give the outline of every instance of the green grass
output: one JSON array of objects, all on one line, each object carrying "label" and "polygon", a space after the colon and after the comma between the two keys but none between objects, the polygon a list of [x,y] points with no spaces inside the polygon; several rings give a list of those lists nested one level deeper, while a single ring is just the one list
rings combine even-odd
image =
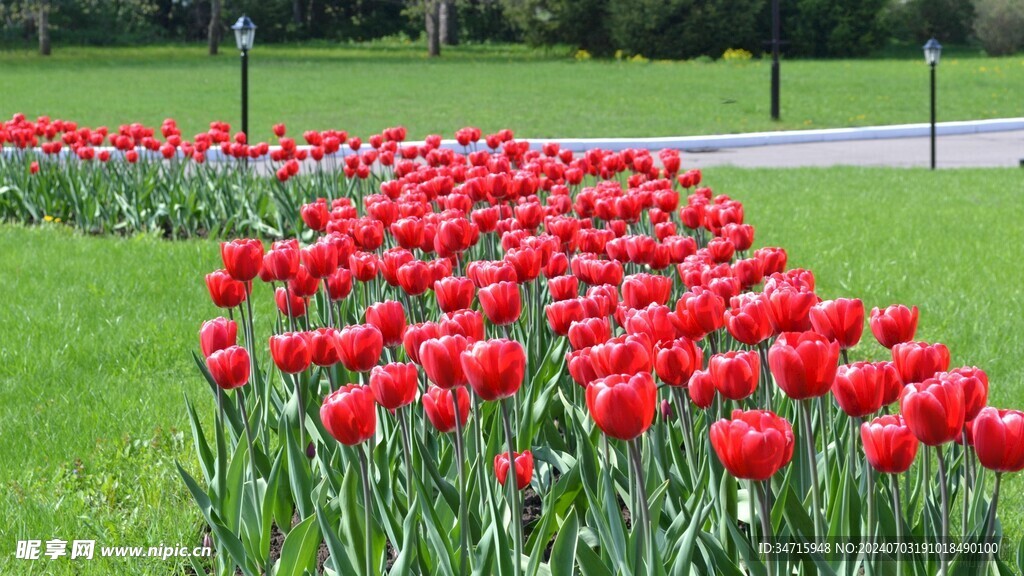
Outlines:
[{"label": "green grass", "polygon": [[[209,420],[213,405],[190,358],[200,321],[218,314],[207,298],[201,275],[220,264],[216,244],[208,241],[167,242],[140,235],[130,239],[85,237],[53,225],[39,228],[0,227],[0,277],[7,281],[0,323],[0,455],[0,518],[0,574],[166,574],[173,565],[157,560],[80,563],[74,573],[68,560],[15,563],[13,556],[17,539],[97,539],[97,545],[193,545],[198,541],[199,517],[172,467],[174,459],[197,471],[181,394],[197,399],[197,409]],[[749,221],[757,227],[757,243],[786,246],[792,265],[812,268],[822,297],[859,296],[870,306],[901,302],[921,307],[919,338],[948,343],[956,364],[975,364],[986,369],[992,382],[991,404],[1024,409],[1024,368],[1018,358],[1024,342],[1020,329],[1024,306],[1019,296],[1024,187],[1018,170],[929,171],[849,168],[780,170],[706,169],[706,180],[713,188],[745,202]],[[1017,538],[1024,532],[1024,487],[1018,474],[1004,481],[1003,519]],[[867,333],[854,358],[884,358],[884,352]]]},{"label": "green grass", "polygon": [[[269,138],[272,123],[286,122],[295,137],[309,129],[341,128],[364,137],[395,124],[407,125],[412,138],[436,132],[450,136],[457,127],[474,124],[487,131],[510,127],[523,137],[667,136],[904,123],[927,121],[928,71],[921,57],[822,61],[786,61],[782,68],[782,122],[768,120],[769,63],[756,60],[743,63],[574,61],[565,50],[537,51],[517,46],[469,46],[446,50],[443,58],[428,62],[420,45],[384,45],[348,46],[258,46],[251,54],[251,128],[256,139]],[[238,123],[239,63],[235,50],[227,46],[219,57],[207,57],[203,48],[195,45],[129,48],[56,48],[54,56],[44,59],[26,51],[0,52],[4,81],[0,118],[18,112],[71,119],[93,126],[140,121],[157,127],[167,116],[177,119],[188,137],[206,128],[212,119]],[[986,58],[966,49],[946,52],[939,70],[939,116],[941,121],[1020,116],[1019,94],[1024,90],[1024,57]]]}]

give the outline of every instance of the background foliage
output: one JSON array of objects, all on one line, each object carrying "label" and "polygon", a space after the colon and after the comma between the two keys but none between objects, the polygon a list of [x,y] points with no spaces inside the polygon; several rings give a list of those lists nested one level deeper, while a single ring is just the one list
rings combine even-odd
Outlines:
[{"label": "background foliage", "polygon": [[[441,43],[525,42],[535,46],[570,45],[596,56],[641,55],[649,58],[676,59],[704,56],[719,58],[727,48],[742,48],[757,54],[763,53],[770,31],[770,0],[635,0],[628,2],[609,0],[222,0],[219,37],[231,43],[229,27],[240,13],[247,13],[257,22],[259,42],[325,41],[342,42],[374,40],[389,37],[418,38],[424,35],[425,5],[444,4],[446,38]],[[1024,6],[1017,0],[796,0],[782,3],[783,33],[788,57],[847,57],[868,55],[892,43],[916,45],[933,35],[943,43],[978,44],[992,54],[1010,54],[1024,46]],[[54,45],[117,45],[158,42],[206,40],[214,0],[0,0],[0,40],[8,46],[34,44],[40,11],[47,11]]]}]

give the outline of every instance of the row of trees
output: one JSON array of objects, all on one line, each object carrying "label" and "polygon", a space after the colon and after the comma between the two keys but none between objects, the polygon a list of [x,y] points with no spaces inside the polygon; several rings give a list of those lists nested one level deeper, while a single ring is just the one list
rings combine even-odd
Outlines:
[{"label": "row of trees", "polygon": [[[41,53],[48,54],[53,44],[125,44],[154,41],[208,41],[214,54],[236,16],[246,12],[258,23],[260,42],[320,40],[335,41],[363,41],[395,36],[425,38],[430,55],[439,55],[443,45],[461,42],[527,42],[534,45],[562,45],[586,50],[596,56],[641,54],[653,58],[690,58],[703,55],[717,57],[728,48],[742,48],[760,54],[769,29],[771,0],[0,0],[0,33],[7,46],[38,40]],[[1024,3],[1020,0],[780,0],[788,56],[834,57],[866,55],[895,39],[918,43],[933,35],[943,42],[960,44],[977,40],[991,53],[1010,53],[1024,46]]]}]

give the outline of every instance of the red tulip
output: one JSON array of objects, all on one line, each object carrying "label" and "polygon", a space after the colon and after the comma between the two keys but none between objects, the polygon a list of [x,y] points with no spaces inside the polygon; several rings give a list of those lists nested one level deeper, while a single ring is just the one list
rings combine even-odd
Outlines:
[{"label": "red tulip", "polygon": [[462,365],[460,356],[463,351],[467,349],[469,342],[464,336],[456,335],[427,340],[420,345],[419,354],[420,361],[429,380],[439,387],[445,389],[462,386],[468,383]]},{"label": "red tulip", "polygon": [[887,348],[892,348],[897,344],[912,341],[916,332],[919,312],[916,306],[909,309],[902,305],[893,305],[881,310],[876,307],[871,310],[869,322],[872,333],[881,345]]},{"label": "red tulip", "polygon": [[402,304],[393,300],[388,300],[368,306],[365,311],[365,318],[367,323],[374,326],[380,331],[384,346],[391,348],[401,344],[406,325],[405,311]]},{"label": "red tulip", "polygon": [[574,298],[555,302],[545,306],[545,312],[550,328],[557,334],[563,336],[567,335],[569,328],[573,322],[582,320],[589,317],[603,316],[594,300],[587,298]]},{"label": "red tulip", "polygon": [[404,292],[412,296],[418,296],[426,292],[431,285],[433,280],[429,265],[425,262],[418,260],[414,260],[399,267],[396,273],[398,284]]},{"label": "red tulip", "polygon": [[243,386],[248,382],[250,374],[250,356],[244,348],[239,346],[231,346],[212,353],[206,360],[207,369],[216,384],[225,391]]},{"label": "red tulip", "polygon": [[663,306],[668,300],[673,286],[671,277],[643,273],[627,276],[622,282],[622,297],[625,304],[631,308],[637,309],[644,308],[653,302]]},{"label": "red tulip", "polygon": [[947,370],[951,361],[949,349],[942,343],[930,344],[923,342],[905,342],[896,344],[892,348],[893,361],[899,373],[904,384],[918,383],[930,378],[939,372],[943,372]]},{"label": "red tulip", "polygon": [[578,279],[573,275],[552,277],[548,281],[548,287],[553,303],[578,297]]},{"label": "red tulip", "polygon": [[605,342],[611,337],[612,329],[609,321],[605,318],[590,318],[577,322],[573,322],[570,327],[568,333],[568,337],[570,344],[574,350],[591,347]]},{"label": "red tulip", "polygon": [[246,299],[246,284],[233,278],[224,270],[218,270],[206,275],[205,280],[211,299],[216,306],[222,308],[232,308],[241,304]]},{"label": "red tulip", "polygon": [[299,318],[305,316],[307,307],[306,300],[293,292],[289,291],[282,287],[275,289],[275,302],[281,314],[285,315],[292,318]]},{"label": "red tulip", "polygon": [[982,466],[999,473],[1021,471],[1024,467],[1024,412],[1013,410],[998,410],[987,406],[980,411],[973,424],[974,445],[977,452],[978,459]]},{"label": "red tulip", "polygon": [[369,386],[377,403],[386,409],[393,411],[414,401],[416,396],[418,380],[418,371],[416,365],[412,363],[391,363],[383,366],[375,366],[371,372]]},{"label": "red tulip", "polygon": [[717,390],[723,397],[733,400],[741,400],[751,395],[756,389],[760,376],[760,360],[757,351],[730,351],[730,352],[713,355],[710,359],[708,365],[708,371]]},{"label": "red tulip", "polygon": [[269,341],[271,354],[275,364],[282,372],[291,374],[300,373],[307,369],[311,362],[310,338],[307,333],[299,332],[287,332],[282,334],[271,336]]},{"label": "red tulip", "polygon": [[769,411],[753,410],[744,412],[734,409],[731,420],[722,419],[712,425],[710,431],[710,441],[719,459],[733,477],[757,481],[767,480],[791,461],[794,449],[795,440],[790,423]]},{"label": "red tulip", "polygon": [[263,271],[265,275],[265,280],[274,281],[287,281],[296,277],[298,273],[300,261],[300,250],[287,245],[282,245],[271,250],[263,256]]},{"label": "red tulip", "polygon": [[671,386],[682,387],[687,386],[694,372],[701,369],[703,362],[703,353],[691,339],[681,338],[667,342],[663,342],[656,347],[654,365],[656,374],[662,381]]},{"label": "red tulip", "polygon": [[519,319],[522,309],[522,305],[518,285],[513,282],[499,282],[479,289],[478,298],[484,313],[492,324],[503,326],[513,323]]},{"label": "red tulip", "polygon": [[819,302],[819,298],[813,291],[805,289],[799,289],[788,285],[784,285],[769,292],[766,285],[765,295],[767,295],[772,315],[772,322],[776,332],[801,332],[810,330],[812,326],[810,320],[810,309]]},{"label": "red tulip", "polygon": [[835,378],[839,353],[839,343],[829,341],[823,336],[813,331],[801,332],[783,332],[769,350],[768,358],[770,369],[778,385],[789,398],[799,400],[822,396],[828,393]]},{"label": "red tulip", "polygon": [[237,325],[234,321],[221,317],[204,322],[199,332],[201,348],[204,357],[208,357],[215,352],[236,345],[237,338]]},{"label": "red tulip", "polygon": [[856,362],[852,364],[839,366],[831,390],[840,408],[851,417],[865,417],[880,410],[893,382],[900,384],[895,369],[890,363]]},{"label": "red tulip", "polygon": [[712,404],[715,398],[716,390],[712,379],[708,371],[698,370],[693,373],[687,386],[687,390],[691,400],[699,409],[708,409]]},{"label": "red tulip", "polygon": [[340,268],[327,278],[328,293],[329,297],[332,302],[342,300],[350,294],[352,289],[352,273],[348,270],[344,268]]},{"label": "red tulip", "polygon": [[543,253],[539,250],[524,247],[511,249],[504,255],[504,260],[512,265],[516,272],[516,280],[519,284],[533,281],[540,275],[542,267],[542,259]]},{"label": "red tulip", "polygon": [[485,335],[484,322],[483,314],[473,310],[459,310],[451,313],[444,314],[438,322],[439,328],[439,334],[443,336],[451,336],[460,335],[465,337],[469,343],[484,339]]},{"label": "red tulip", "polygon": [[318,279],[310,274],[304,265],[299,265],[296,276],[289,280],[287,284],[290,292],[294,295],[303,298],[309,298],[315,295],[319,288],[319,283]]},{"label": "red tulip", "polygon": [[342,387],[325,398],[320,411],[321,420],[326,430],[339,442],[349,446],[353,446],[370,439],[374,436],[376,429],[376,412],[372,393],[368,387],[351,384]]},{"label": "red tulip", "polygon": [[433,288],[438,305],[442,312],[448,313],[463,309],[471,308],[475,293],[475,286],[469,278],[452,276],[435,281]]},{"label": "red tulip", "polygon": [[761,261],[763,265],[763,272],[766,277],[776,273],[784,272],[787,261],[787,253],[783,248],[775,247],[765,247],[754,251],[754,257]]},{"label": "red tulip", "polygon": [[860,431],[866,457],[871,466],[882,473],[899,474],[909,469],[918,451],[919,442],[905,422],[902,416],[896,415],[885,415],[868,422],[862,423]]},{"label": "red tulip", "polygon": [[680,331],[687,337],[693,340],[701,340],[705,335],[720,329],[725,323],[725,304],[721,297],[709,290],[698,286],[683,294],[676,304],[676,311],[680,324]]},{"label": "red tulip", "polygon": [[321,327],[314,331],[310,332],[310,342],[311,360],[313,364],[323,367],[333,366],[340,361],[339,339],[340,333],[336,329],[328,327]]},{"label": "red tulip", "polygon": [[938,446],[955,439],[963,432],[965,411],[963,390],[957,382],[943,376],[930,378],[919,383],[910,384],[903,390],[900,400],[900,411],[909,427],[920,441],[929,446]]},{"label": "red tulip", "polygon": [[[521,453],[513,452],[515,470],[516,484],[518,490],[523,490],[529,485],[533,475],[534,465],[533,457],[530,449]],[[499,452],[494,459],[494,467],[496,478],[501,486],[505,485],[510,467],[509,462],[509,456],[508,452]]]},{"label": "red tulip", "polygon": [[598,376],[594,369],[592,358],[590,356],[590,348],[583,349],[571,352],[566,355],[566,364],[571,378],[579,385],[585,388],[591,382],[597,379]]},{"label": "red tulip", "polygon": [[746,290],[758,284],[762,281],[764,274],[763,263],[756,258],[749,258],[736,261],[732,266],[732,271],[733,275],[740,283],[741,289]]},{"label": "red tulip", "polygon": [[610,437],[622,440],[631,440],[644,433],[652,423],[657,402],[657,392],[655,383],[649,371],[632,375],[616,374],[595,380],[586,388],[586,400],[591,416],[602,431]]},{"label": "red tulip", "polygon": [[375,253],[369,252],[356,252],[350,255],[348,263],[348,267],[354,278],[361,282],[368,282],[374,279],[377,275],[379,271],[379,261]]},{"label": "red tulip", "polygon": [[301,250],[301,260],[310,276],[320,279],[326,278],[336,272],[339,266],[337,247],[329,241],[322,240]]},{"label": "red tulip", "polygon": [[[673,340],[680,336],[674,322],[675,315],[668,306],[653,303],[642,309],[625,311],[620,318],[621,324],[629,335],[643,334],[647,336],[651,342],[656,343]],[[625,306],[619,306],[621,310]]]},{"label": "red tulip", "polygon": [[485,401],[493,401],[513,396],[519,389],[524,379],[526,367],[526,356],[522,345],[518,341],[503,339],[477,341],[461,353],[461,365],[466,378],[478,396]]},{"label": "red tulip", "polygon": [[972,421],[987,404],[989,386],[987,374],[982,370],[976,367],[965,367],[950,370],[948,377],[959,384],[964,391],[965,407],[965,421]]},{"label": "red tulip", "polygon": [[725,319],[728,332],[737,340],[749,346],[756,346],[770,337],[774,334],[774,328],[771,321],[771,310],[767,297],[762,294],[744,295],[733,299],[731,308],[725,311]]},{"label": "red tulip", "polygon": [[651,341],[645,335],[626,335],[610,339],[606,342],[590,348],[590,355],[592,359],[595,372],[601,377],[616,375],[630,375],[645,372],[650,373],[653,367],[653,353]]},{"label": "red tulip", "polygon": [[230,242],[221,242],[221,253],[224,267],[230,276],[236,280],[243,282],[250,281],[258,275],[262,266],[264,251],[262,242],[255,239],[237,239]]},{"label": "red tulip", "polygon": [[403,337],[403,347],[407,357],[415,363],[420,365],[419,354],[419,349],[421,344],[427,340],[440,337],[439,325],[431,321],[408,326]]},{"label": "red tulip", "polygon": [[431,385],[421,399],[423,407],[429,421],[440,433],[448,433],[456,430],[455,419],[455,402],[458,401],[459,427],[465,427],[469,413],[470,398],[466,388],[461,386],[450,390]]},{"label": "red tulip", "polygon": [[361,325],[349,325],[343,328],[338,337],[338,345],[341,362],[347,370],[355,372],[365,372],[370,370],[379,362],[384,345],[382,333],[377,327],[371,324],[363,324]]},{"label": "red tulip", "polygon": [[830,340],[838,342],[841,349],[848,349],[856,346],[862,336],[864,321],[864,307],[861,299],[840,299],[820,302],[811,308],[809,316],[813,329]]},{"label": "red tulip", "polygon": [[330,222],[330,214],[326,202],[318,201],[302,205],[300,209],[300,216],[305,224],[312,230],[319,232],[325,231],[328,223]]}]

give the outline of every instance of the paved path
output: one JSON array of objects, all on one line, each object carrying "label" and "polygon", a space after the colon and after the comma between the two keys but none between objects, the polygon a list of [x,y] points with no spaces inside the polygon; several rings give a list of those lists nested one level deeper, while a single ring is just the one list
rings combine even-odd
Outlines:
[{"label": "paved path", "polygon": [[[740,148],[698,149],[684,151],[683,162],[686,167],[703,167],[721,165],[731,165],[743,167],[791,167],[848,165],[861,166],[928,167],[930,156],[929,138],[913,138],[865,140],[772,145]],[[1017,167],[1024,158],[1024,130],[961,135],[940,136],[937,140],[937,164],[939,168],[987,167]]]}]

